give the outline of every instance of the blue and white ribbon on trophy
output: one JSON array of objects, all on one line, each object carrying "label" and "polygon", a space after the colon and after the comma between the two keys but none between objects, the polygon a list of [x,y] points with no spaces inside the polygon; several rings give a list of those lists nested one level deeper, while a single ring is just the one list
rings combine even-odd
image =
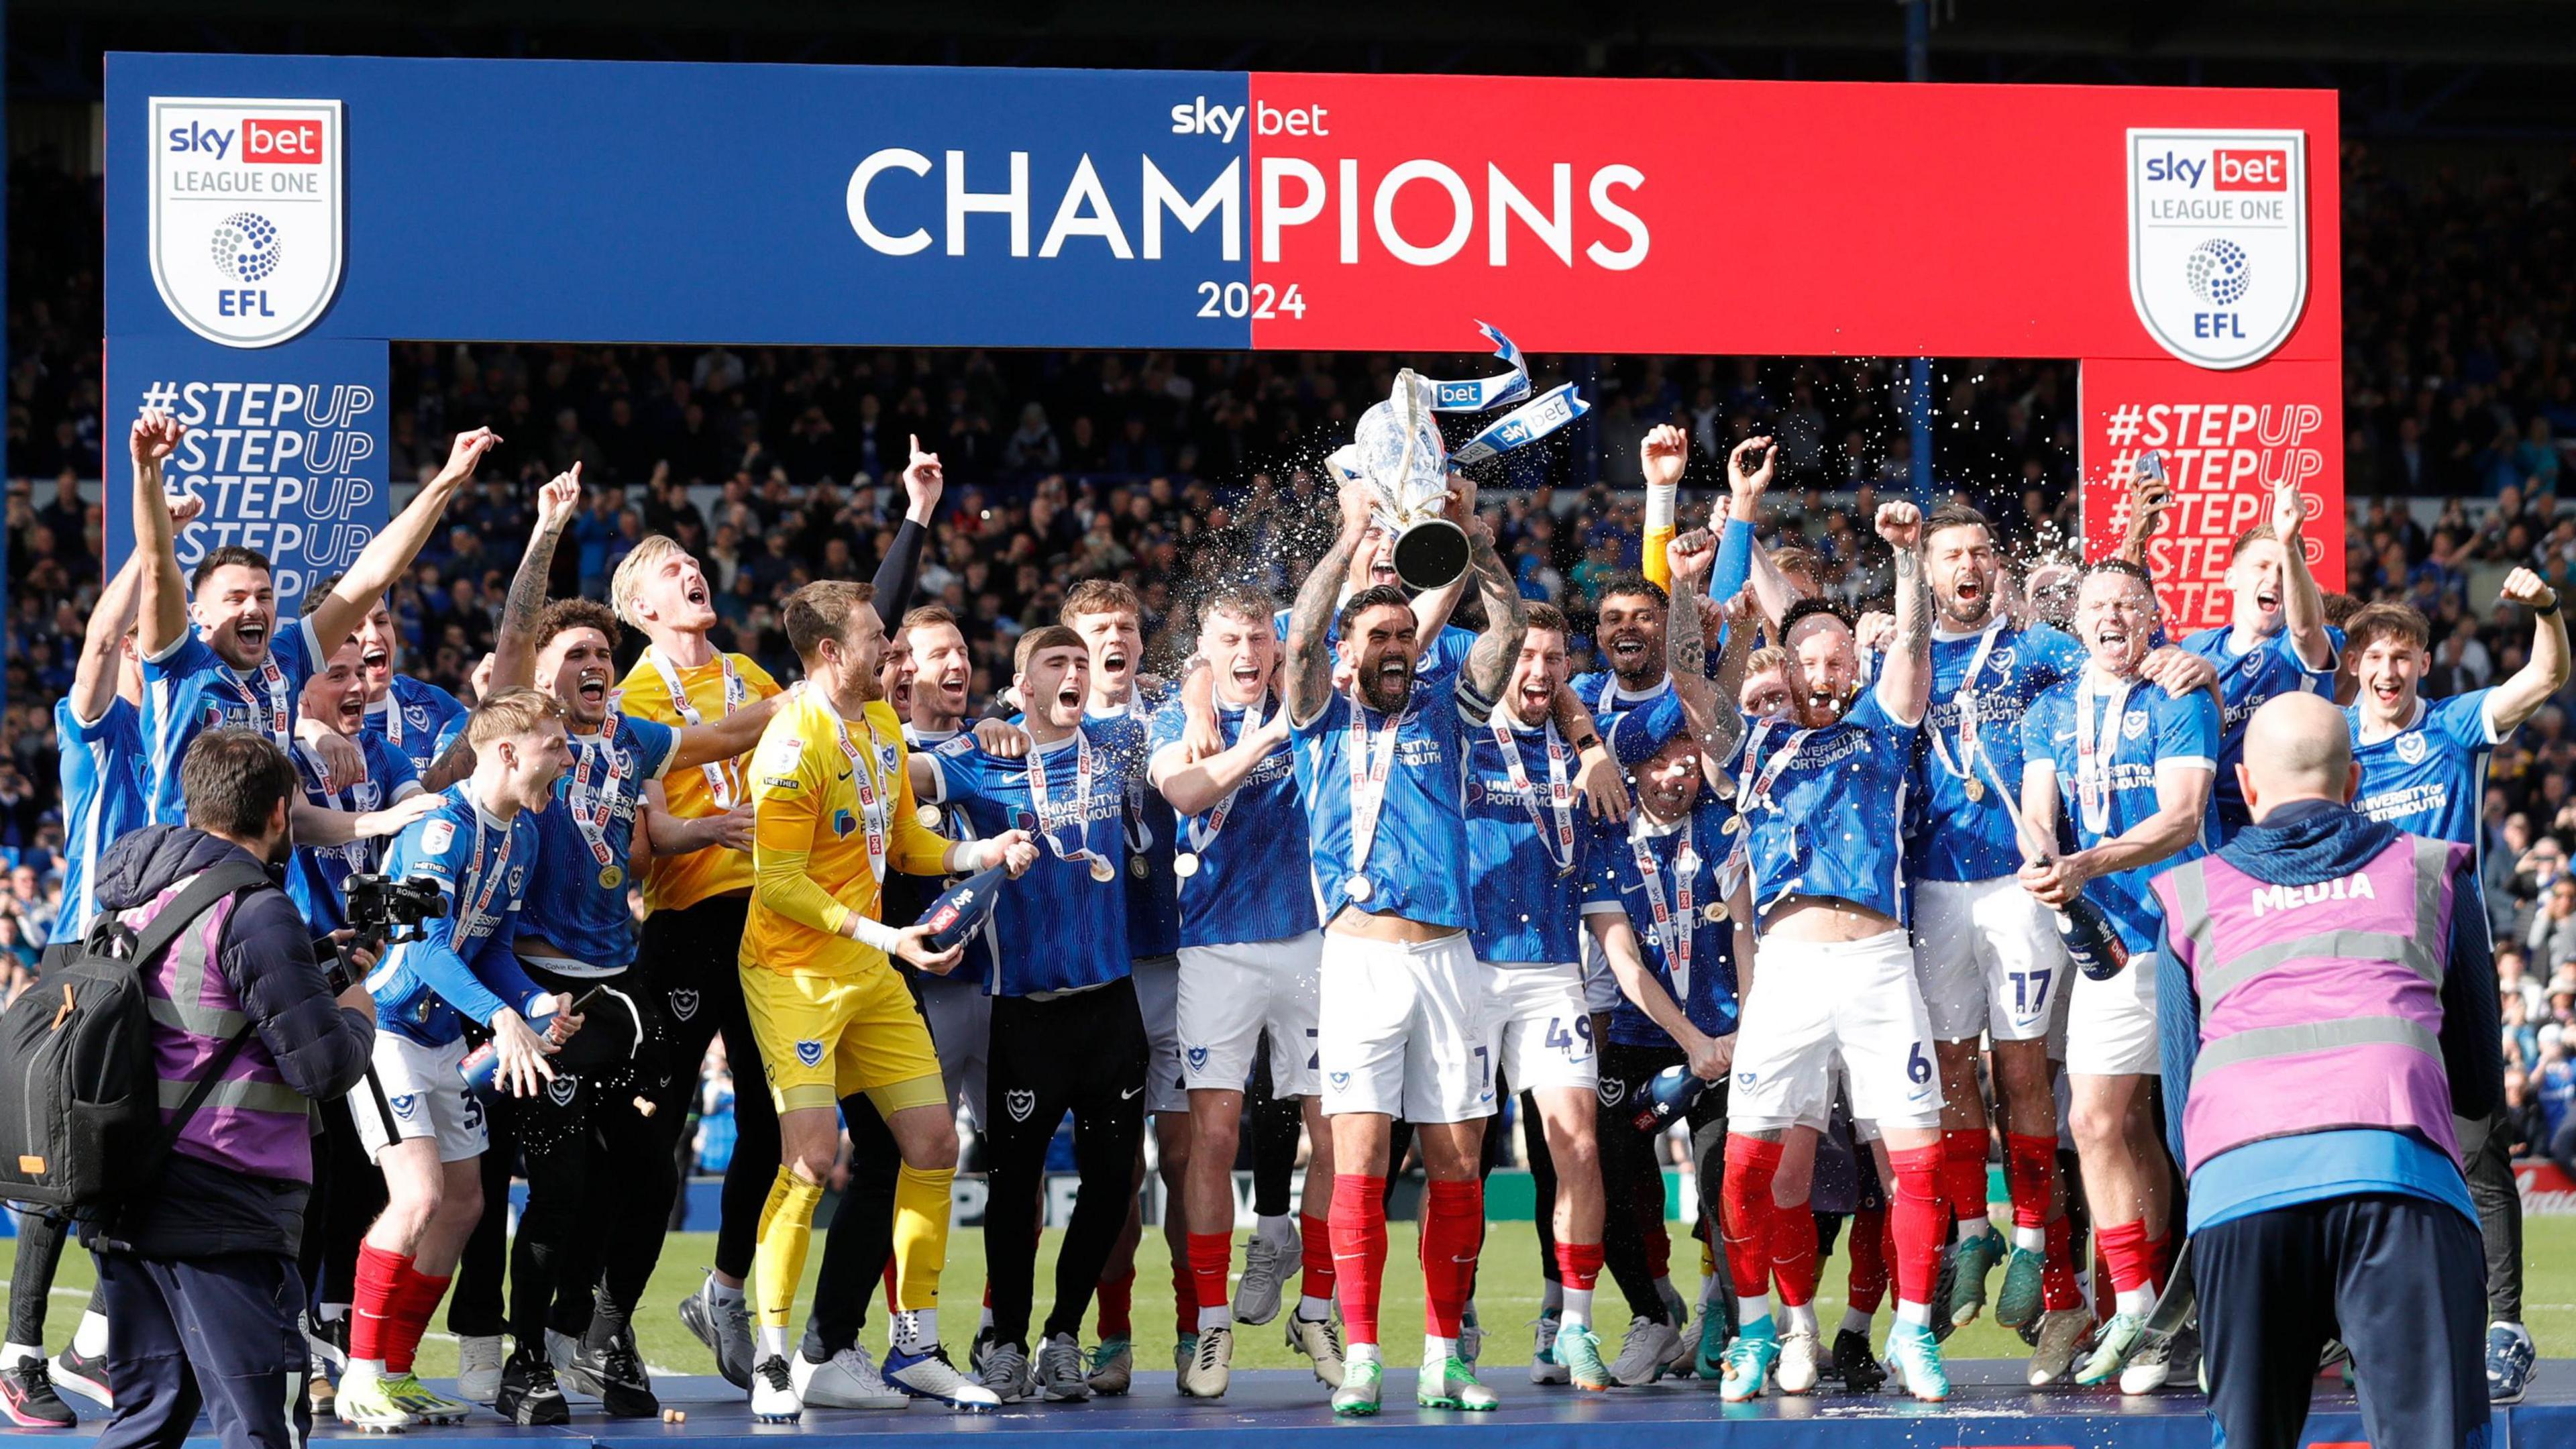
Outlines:
[{"label": "blue and white ribbon on trophy", "polygon": [[1494,326],[1477,323],[1511,370],[1482,379],[1448,381],[1425,378],[1407,369],[1399,372],[1389,399],[1368,408],[1355,427],[1353,443],[1335,452],[1328,461],[1344,480],[1367,480],[1381,495],[1375,516],[1395,540],[1393,562],[1400,576],[1416,589],[1438,588],[1454,581],[1466,567],[1469,551],[1463,530],[1442,517],[1452,469],[1494,458],[1547,437],[1590,411],[1571,383],[1558,385],[1485,428],[1453,454],[1448,451],[1431,414],[1488,411],[1530,398],[1530,381],[1521,350]]}]

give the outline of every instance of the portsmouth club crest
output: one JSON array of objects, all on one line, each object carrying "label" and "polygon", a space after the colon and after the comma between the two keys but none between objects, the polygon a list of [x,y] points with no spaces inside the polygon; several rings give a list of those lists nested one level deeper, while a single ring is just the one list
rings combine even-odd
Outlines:
[{"label": "portsmouth club crest", "polygon": [[149,256],[156,286],[173,315],[198,335],[220,344],[251,349],[285,342],[314,325],[334,296],[343,271],[345,223],[345,157],[342,106],[338,100],[265,100],[153,97],[150,106]]},{"label": "portsmouth club crest", "polygon": [[2174,357],[2210,369],[2237,369],[2258,362],[2284,343],[2301,315],[2308,294],[2308,181],[2304,131],[2137,128],[2127,132],[2131,292],[2138,315],[2149,333]]}]

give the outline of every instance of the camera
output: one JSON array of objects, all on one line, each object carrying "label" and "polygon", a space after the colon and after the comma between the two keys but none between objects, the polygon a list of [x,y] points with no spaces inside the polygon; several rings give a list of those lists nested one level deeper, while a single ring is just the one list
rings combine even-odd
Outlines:
[{"label": "camera", "polygon": [[[354,934],[347,947],[380,955],[389,944],[422,939],[424,923],[439,916],[446,908],[445,899],[433,882],[412,880],[396,881],[380,874],[360,873],[348,877],[344,884],[347,918]],[[328,936],[313,943],[335,993],[341,992],[360,979],[345,949]]]}]

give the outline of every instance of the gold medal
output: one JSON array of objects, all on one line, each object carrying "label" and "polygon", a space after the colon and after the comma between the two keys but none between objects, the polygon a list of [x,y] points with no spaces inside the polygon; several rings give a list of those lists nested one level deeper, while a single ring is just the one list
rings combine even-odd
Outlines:
[{"label": "gold medal", "polygon": [[1962,779],[1962,788],[1966,799],[1970,804],[1980,803],[1985,796],[1985,788],[1981,780],[1972,775]]},{"label": "gold medal", "polygon": [[1726,903],[1722,901],[1709,903],[1703,910],[1704,917],[1711,925],[1726,922],[1730,917],[1730,912]]},{"label": "gold medal", "polygon": [[1096,882],[1107,883],[1115,879],[1115,869],[1106,858],[1094,857],[1089,866],[1090,875]]},{"label": "gold medal", "polygon": [[935,831],[940,827],[942,816],[938,805],[925,803],[918,806],[915,813],[916,820],[923,828]]},{"label": "gold medal", "polygon": [[1739,834],[1744,832],[1747,827],[1746,817],[1742,813],[1729,816],[1722,826],[1723,831],[1728,834]]},{"label": "gold medal", "polygon": [[1129,862],[1130,875],[1135,879],[1141,881],[1149,877],[1151,868],[1149,859],[1145,855],[1138,853],[1131,856]]},{"label": "gold medal", "polygon": [[1184,879],[1194,876],[1200,868],[1200,859],[1194,852],[1176,852],[1173,863],[1173,871],[1176,876]]},{"label": "gold medal", "polygon": [[624,880],[624,873],[621,868],[615,865],[609,865],[602,868],[598,874],[598,882],[603,889],[615,889],[622,885]]}]

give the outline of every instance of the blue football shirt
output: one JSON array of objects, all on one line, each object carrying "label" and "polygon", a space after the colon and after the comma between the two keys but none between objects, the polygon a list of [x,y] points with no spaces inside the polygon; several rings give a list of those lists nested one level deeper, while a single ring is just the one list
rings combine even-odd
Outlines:
[{"label": "blue football shirt", "polygon": [[[288,871],[287,889],[316,937],[347,927],[345,885],[349,875],[376,871],[390,849],[387,840],[354,839],[335,846],[297,845]],[[308,801],[323,808],[348,813],[373,812],[418,793],[422,788],[412,765],[382,737],[361,732],[355,739],[365,765],[366,777],[337,791],[325,789],[319,760],[301,741],[291,753]]]},{"label": "blue football shirt", "polygon": [[399,833],[384,870],[393,879],[429,881],[448,901],[449,909],[425,925],[425,939],[393,945],[366,982],[378,1006],[379,1026],[429,1046],[446,1045],[461,1036],[463,1018],[485,1025],[504,1007],[524,1013],[543,994],[525,975],[512,954],[517,924],[541,842],[537,816],[523,809],[506,822],[494,817],[470,797],[470,781],[461,781],[442,794],[439,808]]},{"label": "blue football shirt", "polygon": [[[1945,881],[1984,881],[2014,874],[2022,862],[2011,812],[2018,802],[2005,800],[1997,788],[2016,790],[2023,773],[2021,722],[2033,699],[2084,669],[2087,653],[2071,636],[2052,627],[2025,628],[2008,624],[1958,635],[1935,630],[1930,648],[1934,677],[1932,703],[1922,733],[1918,822],[1909,833],[1908,867],[1912,878]],[[1965,735],[1971,727],[1975,738],[1973,764]],[[1980,784],[1972,801],[1967,782],[1971,776]]]},{"label": "blue football shirt", "polygon": [[[1467,834],[1471,860],[1474,949],[1479,960],[1500,964],[1551,965],[1578,962],[1586,842],[1591,834],[1589,810],[1577,788],[1580,762],[1572,745],[1561,738],[1551,722],[1525,729],[1499,708],[1469,736],[1469,775],[1465,788]],[[1565,792],[1561,809],[1555,794],[1560,782]]]},{"label": "blue football shirt", "polygon": [[2250,821],[2233,769],[2242,759],[2244,724],[2264,702],[2287,693],[2307,692],[2332,700],[2335,694],[2338,662],[2345,644],[2340,629],[2328,629],[2333,656],[2323,670],[2310,669],[2300,657],[2286,628],[2255,642],[2251,648],[2238,652],[2231,627],[2219,626],[2190,634],[2179,646],[2210,661],[2218,674],[2224,706],[2221,749],[2216,757],[2217,777],[2213,793],[2217,833],[2211,844],[2215,849]]},{"label": "blue football shirt", "polygon": [[[2026,769],[2051,775],[2079,847],[2088,849],[2138,827],[2159,812],[2158,781],[2177,772],[2208,771],[2219,754],[2220,711],[2204,689],[2176,698],[2148,680],[2096,683],[2088,700],[2084,676],[2054,686],[2034,703],[2023,723]],[[2085,885],[2085,895],[2104,910],[2132,954],[2154,951],[2162,913],[2149,888],[2154,877],[2207,852],[2211,832],[2205,818],[2199,837],[2172,856],[2151,865],[2096,878]],[[2101,789],[2097,813],[2087,811],[2079,784],[2079,717],[2089,709]]]},{"label": "blue football shirt", "polygon": [[1897,721],[1872,686],[1863,689],[1840,720],[1822,728],[1804,729],[1782,720],[1750,719],[1734,760],[1739,769],[1737,801],[1747,820],[1756,920],[1791,895],[1845,900],[1904,923],[1907,919],[1901,830],[1913,782],[1913,756],[1920,727]]},{"label": "blue football shirt", "polygon": [[[1294,777],[1294,745],[1284,741],[1268,752],[1218,808],[1178,819],[1179,848],[1195,854],[1197,871],[1178,881],[1181,947],[1202,947],[1279,940],[1315,930],[1319,924],[1306,856],[1307,822]],[[1178,765],[1177,747],[1186,727],[1184,712],[1176,702],[1156,713],[1151,730],[1152,751],[1168,766]],[[1216,724],[1228,748],[1241,740],[1249,710],[1216,702]],[[1251,727],[1286,706],[1274,697]]]},{"label": "blue football shirt", "polygon": [[[1720,1037],[1736,1031],[1740,1012],[1732,923],[1723,913],[1722,868],[1736,838],[1725,829],[1733,812],[1704,789],[1687,818],[1661,825],[1640,809],[1626,823],[1596,822],[1591,829],[1583,914],[1624,913],[1638,938],[1644,965],[1702,1033]],[[1646,1047],[1675,1047],[1672,1038],[1623,992],[1611,1014],[1610,1039],[1616,1044]],[[1681,941],[1675,925],[1687,924],[1691,958],[1685,973],[1673,948]],[[1658,873],[1651,889],[1636,857],[1642,848]],[[1690,886],[1690,909],[1684,922],[1680,886],[1686,877]],[[1656,927],[1656,903],[1659,898],[1665,914],[1665,928]]]},{"label": "blue football shirt", "polygon": [[[990,995],[1021,996],[1099,986],[1131,974],[1127,791],[1145,771],[1145,731],[1133,719],[1084,720],[1076,735],[1033,750],[1029,759],[1007,760],[985,753],[970,734],[962,734],[931,752],[937,801],[965,812],[980,838],[1023,827],[1036,835],[1040,858],[1025,875],[1003,887],[993,918],[996,950],[985,988]],[[1040,815],[1030,785],[1031,768],[1043,769],[1049,807]],[[1096,879],[1084,851],[1107,864],[1111,878]]]},{"label": "blue football shirt", "polygon": [[202,638],[194,624],[157,656],[144,660],[143,734],[150,747],[149,806],[154,823],[185,825],[185,806],[179,782],[179,765],[195,737],[208,728],[255,728],[291,749],[300,692],[324,655],[305,620],[277,621],[263,665],[244,674],[225,663]]},{"label": "blue football shirt", "polygon": [[648,784],[664,775],[676,750],[678,732],[664,724],[612,712],[600,733],[570,735],[573,765],[557,778],[552,805],[538,818],[540,849],[519,922],[519,935],[539,939],[573,961],[605,975],[625,968],[635,956],[635,932],[627,900],[628,865],[638,805]]},{"label": "blue football shirt", "polygon": [[94,892],[99,859],[113,842],[150,822],[145,776],[149,768],[144,752],[140,710],[122,698],[114,698],[97,722],[77,720],[68,696],[55,704],[64,836],[64,860],[61,904],[52,926],[51,945],[81,941],[97,912]]},{"label": "blue football shirt", "polygon": [[386,737],[411,763],[416,774],[426,773],[437,756],[452,740],[468,714],[467,708],[445,689],[399,673],[390,680],[387,698],[369,704],[365,717],[366,732]]},{"label": "blue football shirt", "polygon": [[[1470,730],[1481,726],[1495,706],[1475,693],[1463,672],[1435,677],[1416,676],[1409,701],[1392,719],[1348,696],[1336,695],[1313,719],[1295,728],[1297,782],[1308,816],[1311,867],[1326,924],[1354,900],[1349,883],[1357,876],[1369,882],[1363,909],[1431,925],[1467,929],[1474,923],[1464,796]],[[1365,858],[1356,858],[1351,773],[1355,754],[1363,771],[1374,777],[1381,755],[1386,761],[1379,811]],[[1392,726],[1392,746],[1380,745]]]},{"label": "blue football shirt", "polygon": [[2372,819],[2389,822],[2408,833],[2478,847],[2482,845],[2481,817],[2489,761],[2500,740],[2492,713],[2493,689],[2481,689],[2437,701],[2418,700],[2413,722],[2393,735],[2364,744],[2360,705],[2347,707],[2355,764],[2361,773],[2355,808]]}]

